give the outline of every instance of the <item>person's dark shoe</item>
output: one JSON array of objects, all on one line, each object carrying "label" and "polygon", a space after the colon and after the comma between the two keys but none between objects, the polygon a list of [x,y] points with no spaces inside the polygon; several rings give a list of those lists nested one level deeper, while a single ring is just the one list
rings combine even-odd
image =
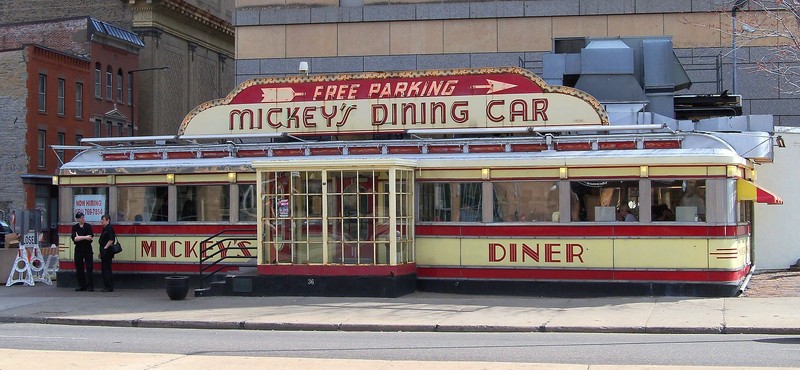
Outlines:
[{"label": "person's dark shoe", "polygon": [[74,291],[85,291],[88,289],[84,287],[79,287],[74,289],[76,290]]},{"label": "person's dark shoe", "polygon": [[90,292],[93,292],[94,291],[93,287],[89,287],[87,290]]},{"label": "person's dark shoe", "polygon": [[102,289],[101,292],[112,292],[115,290],[111,289],[105,288],[107,289]]}]

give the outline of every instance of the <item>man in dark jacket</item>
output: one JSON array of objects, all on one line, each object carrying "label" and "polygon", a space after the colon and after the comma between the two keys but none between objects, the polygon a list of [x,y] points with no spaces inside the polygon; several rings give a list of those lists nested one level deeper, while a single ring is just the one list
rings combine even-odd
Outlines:
[{"label": "man in dark jacket", "polygon": [[93,286],[93,256],[92,245],[93,235],[92,226],[85,221],[83,212],[76,212],[75,217],[78,222],[72,226],[71,237],[74,243],[74,259],[76,270],[76,276],[79,287],[74,290],[78,291],[94,291]]}]

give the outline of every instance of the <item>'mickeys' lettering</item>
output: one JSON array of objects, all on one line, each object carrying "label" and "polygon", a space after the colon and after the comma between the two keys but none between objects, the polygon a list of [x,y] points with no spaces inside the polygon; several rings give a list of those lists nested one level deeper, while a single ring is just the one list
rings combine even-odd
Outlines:
[{"label": "'mickeys' lettering", "polygon": [[506,245],[499,243],[488,243],[488,256],[489,262],[508,262],[515,263],[519,262],[523,263],[531,261],[538,263],[542,262],[547,263],[584,263],[583,256],[584,248],[581,244],[575,243],[568,243],[564,244],[558,243],[537,243],[532,247],[524,243],[509,243]]},{"label": "'mickeys' lettering", "polygon": [[164,240],[142,240],[140,245],[141,249],[140,254],[143,257],[160,258],[188,258],[194,260],[199,258],[198,253],[202,253],[204,258],[219,249],[223,259],[228,253],[238,253],[243,256],[252,257],[251,251],[246,248],[251,246],[249,241],[229,241],[224,245],[217,245],[215,249],[207,250],[211,242],[205,243],[198,248],[199,241],[182,240],[174,240],[170,241]]}]

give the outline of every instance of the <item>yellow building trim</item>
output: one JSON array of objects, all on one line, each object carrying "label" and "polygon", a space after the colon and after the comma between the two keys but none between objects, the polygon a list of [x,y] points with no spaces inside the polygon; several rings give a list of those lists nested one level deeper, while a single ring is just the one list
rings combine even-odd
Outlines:
[{"label": "yellow building trim", "polygon": [[220,173],[216,174],[175,174],[175,184],[192,183],[220,182],[229,182],[228,173]]},{"label": "yellow building trim", "polygon": [[569,168],[569,178],[593,178],[636,177],[640,177],[640,169],[638,165],[637,167],[616,167],[582,168]]},{"label": "yellow building trim", "polygon": [[614,244],[614,267],[619,268],[675,268],[704,269],[708,267],[708,239],[615,239]]},{"label": "yellow building trim", "polygon": [[416,251],[416,263],[423,265],[451,265],[456,261],[460,261],[460,240],[456,239],[450,239],[430,238],[418,237],[415,239]]},{"label": "yellow building trim", "polygon": [[105,186],[108,185],[108,180],[107,176],[59,176],[59,185],[101,185]]},{"label": "yellow building trim", "polygon": [[167,184],[167,177],[162,174],[160,175],[140,175],[120,176],[116,176],[116,185],[139,184],[146,184],[150,183],[155,184]]},{"label": "yellow building trim", "polygon": [[750,263],[749,254],[749,250],[750,240],[748,236],[744,236],[736,239],[713,239],[709,240],[708,264],[710,268],[717,269],[736,270],[745,265]]},{"label": "yellow building trim", "polygon": [[699,166],[693,167],[684,166],[666,167],[650,166],[649,175],[651,178],[656,177],[672,176],[685,177],[700,177],[708,175],[708,171],[707,167],[703,166]]},{"label": "yellow building trim", "polygon": [[530,178],[534,179],[538,178],[553,179],[559,179],[559,168],[534,168],[532,169],[510,169],[506,170],[500,169],[492,169],[491,175],[493,180],[507,178]]},{"label": "yellow building trim", "polygon": [[[434,179],[463,179],[480,181],[482,178],[482,174],[481,169],[470,169],[468,170],[432,170],[418,171],[416,177],[417,180]],[[493,177],[495,173],[501,171],[493,170],[492,175]]]}]

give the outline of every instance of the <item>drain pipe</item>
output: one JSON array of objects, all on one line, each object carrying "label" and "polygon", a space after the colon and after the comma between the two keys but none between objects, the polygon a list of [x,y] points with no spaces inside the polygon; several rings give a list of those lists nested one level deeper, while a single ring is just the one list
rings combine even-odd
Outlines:
[{"label": "drain pipe", "polygon": [[755,269],[755,265],[753,263],[748,274],[745,278],[735,296],[740,296],[746,289],[752,276]]}]

